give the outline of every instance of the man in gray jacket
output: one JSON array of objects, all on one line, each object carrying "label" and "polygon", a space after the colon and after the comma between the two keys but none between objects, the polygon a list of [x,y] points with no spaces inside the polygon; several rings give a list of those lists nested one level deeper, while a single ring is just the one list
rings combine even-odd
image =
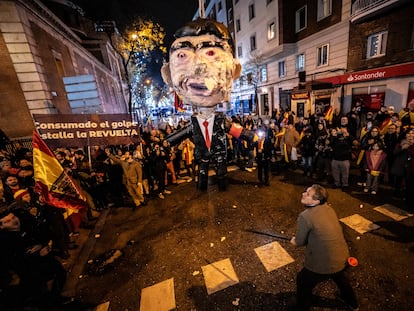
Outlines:
[{"label": "man in gray jacket", "polygon": [[327,190],[318,184],[315,184],[310,187],[302,194],[301,203],[305,205],[306,209],[298,215],[296,236],[291,239],[292,244],[298,246],[306,246],[304,268],[297,274],[297,310],[309,310],[311,306],[312,291],[317,284],[328,279],[332,279],[336,284],[340,291],[340,297],[347,305],[352,310],[358,310],[358,304],[357,299],[348,279],[345,274],[345,270],[349,256],[349,250],[343,235],[342,228],[335,212],[330,205],[326,204],[328,196]]}]

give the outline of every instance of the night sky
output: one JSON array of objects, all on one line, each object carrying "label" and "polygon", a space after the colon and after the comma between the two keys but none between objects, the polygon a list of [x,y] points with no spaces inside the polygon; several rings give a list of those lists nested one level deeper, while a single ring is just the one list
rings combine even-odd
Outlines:
[{"label": "night sky", "polygon": [[191,20],[198,7],[198,0],[71,0],[75,3],[82,7],[86,11],[86,16],[95,21],[100,20],[115,20],[120,30],[127,24],[137,16],[148,18],[157,22],[166,30],[166,46],[168,47],[172,41],[174,32],[186,22]]}]

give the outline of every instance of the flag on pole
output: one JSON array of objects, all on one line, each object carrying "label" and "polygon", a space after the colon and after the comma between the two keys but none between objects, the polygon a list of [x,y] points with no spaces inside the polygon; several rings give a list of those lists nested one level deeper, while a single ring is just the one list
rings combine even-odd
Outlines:
[{"label": "flag on pole", "polygon": [[175,91],[174,93],[174,105],[175,109],[179,112],[184,112],[185,108],[184,110],[184,104],[182,99]]},{"label": "flag on pole", "polygon": [[325,117],[324,115],[326,121],[331,122],[332,122],[333,118],[333,107],[331,104],[327,110],[326,109],[325,115]]},{"label": "flag on pole", "polygon": [[86,207],[85,199],[80,190],[63,168],[55,157],[53,153],[35,130],[33,133],[33,157],[34,175],[36,192],[40,194],[46,203],[61,208],[80,210],[80,208]]},{"label": "flag on pole", "polygon": [[150,115],[147,115],[147,120],[149,127],[150,125],[151,130],[155,129],[154,128],[154,126],[152,122],[151,117]]},{"label": "flag on pole", "polygon": [[380,126],[380,130],[379,128],[380,135],[385,135],[387,132],[388,128],[392,123],[392,122],[391,118],[386,118],[382,123]]}]

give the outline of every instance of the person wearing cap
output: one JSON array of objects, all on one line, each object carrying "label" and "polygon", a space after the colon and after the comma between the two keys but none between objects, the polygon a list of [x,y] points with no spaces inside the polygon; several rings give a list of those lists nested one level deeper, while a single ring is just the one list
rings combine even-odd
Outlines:
[{"label": "person wearing cap", "polygon": [[339,297],[352,310],[359,310],[358,303],[355,293],[345,272],[349,257],[349,250],[343,234],[342,228],[334,209],[327,203],[328,193],[325,188],[317,184],[313,184],[302,193],[301,202],[306,208],[298,215],[296,233],[290,241],[293,245],[306,248],[304,266],[297,276],[297,310],[307,310],[311,309],[312,291],[321,282],[331,279],[336,284],[340,291]]},{"label": "person wearing cap", "polygon": [[[41,196],[38,200],[32,200],[32,194],[26,189],[21,189],[14,193],[15,202],[9,206],[10,210],[17,215],[21,215],[21,211],[27,211],[34,217],[35,225],[41,227],[43,232],[48,239],[52,241],[52,248],[53,254],[63,259],[68,259],[70,256],[68,250],[78,247],[73,243],[71,243],[67,226],[63,214],[66,210],[44,203],[44,202]],[[24,212],[21,216],[25,216]]]}]

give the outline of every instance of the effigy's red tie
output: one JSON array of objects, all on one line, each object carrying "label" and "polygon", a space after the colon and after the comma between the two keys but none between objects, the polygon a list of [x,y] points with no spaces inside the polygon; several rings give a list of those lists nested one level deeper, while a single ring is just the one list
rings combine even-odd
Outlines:
[{"label": "effigy's red tie", "polygon": [[205,142],[208,149],[210,149],[210,143],[211,145],[209,132],[208,129],[208,125],[209,123],[206,119],[203,123],[203,124],[205,128]]}]

